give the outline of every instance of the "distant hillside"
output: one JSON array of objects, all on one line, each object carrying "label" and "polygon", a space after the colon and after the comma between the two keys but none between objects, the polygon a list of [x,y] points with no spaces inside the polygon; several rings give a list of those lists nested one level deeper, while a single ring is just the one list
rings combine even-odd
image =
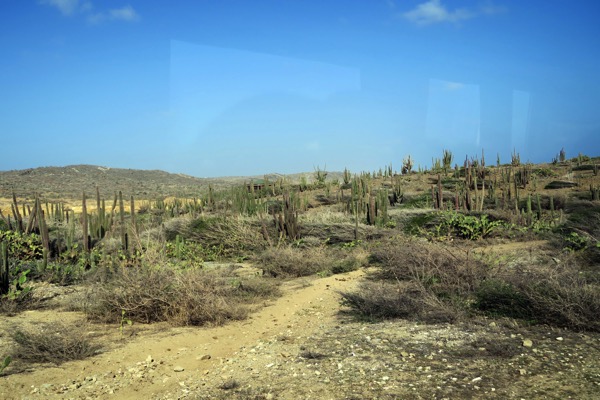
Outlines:
[{"label": "distant hillside", "polygon": [[[122,191],[125,197],[132,195],[140,199],[172,196],[183,197],[194,197],[207,190],[210,183],[215,189],[228,187],[265,176],[243,177],[199,178],[181,174],[175,174],[157,170],[144,170],[113,168],[90,165],[72,165],[63,167],[44,167],[22,170],[0,171],[0,197],[11,197],[13,190],[18,197],[30,197],[36,192],[47,198],[79,198],[83,191],[91,195],[97,186],[104,197],[109,197],[113,192]],[[306,176],[308,181],[312,181],[312,173],[301,173],[284,176],[292,182],[299,181],[301,176]],[[274,173],[265,175],[270,179],[275,179],[284,175]],[[329,178],[339,177],[341,173],[330,173]]]},{"label": "distant hillside", "polygon": [[121,190],[125,196],[133,195],[140,198],[144,198],[160,196],[189,196],[198,195],[199,191],[208,187],[209,182],[219,183],[219,180],[202,179],[181,174],[173,174],[157,170],[141,170],[112,168],[89,165],[72,165],[63,167],[44,167],[32,169],[8,171],[0,172],[0,197],[9,197],[13,191],[20,197],[29,196],[36,192],[48,197],[80,197],[83,191],[92,194],[97,186],[105,196]]}]

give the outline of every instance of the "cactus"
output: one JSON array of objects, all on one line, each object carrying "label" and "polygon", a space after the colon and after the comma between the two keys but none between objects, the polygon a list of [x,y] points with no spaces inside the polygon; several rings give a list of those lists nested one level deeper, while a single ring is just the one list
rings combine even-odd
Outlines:
[{"label": "cactus", "polygon": [[352,176],[351,175],[350,171],[346,168],[345,167],[343,174],[343,179],[344,185],[347,185],[351,183]]},{"label": "cactus", "polygon": [[412,171],[413,166],[413,162],[410,155],[409,155],[403,159],[402,174],[410,174]]},{"label": "cactus", "polygon": [[11,205],[13,216],[15,220],[15,225],[18,232],[24,232],[22,216],[19,210],[18,203],[17,201],[15,192],[13,190],[12,196],[13,202]]},{"label": "cactus", "polygon": [[137,234],[138,232],[137,221],[136,223],[135,206],[134,199],[133,195],[131,195],[130,200],[130,204],[131,222],[132,228],[134,233]]},{"label": "cactus", "polygon": [[85,192],[83,192],[82,201],[82,220],[83,242],[83,248],[86,253],[90,251],[88,235],[88,217],[87,212],[86,197]]},{"label": "cactus", "polygon": [[283,200],[284,204],[283,213],[279,213],[276,217],[273,213],[275,223],[282,238],[286,237],[292,240],[297,240],[300,236],[299,229],[297,223],[297,209],[294,198],[290,197],[290,193],[286,191],[283,195]]},{"label": "cactus", "polygon": [[121,191],[118,192],[119,204],[119,208],[120,228],[121,242],[122,248],[125,252],[128,250],[127,241],[127,234],[125,224],[125,214],[123,198],[122,193]]},{"label": "cactus", "polygon": [[47,266],[50,249],[49,244],[49,236],[48,227],[45,220],[43,211],[41,208],[41,203],[37,194],[35,196],[35,200],[37,207],[37,217],[38,227],[42,241],[43,247],[43,265],[45,269]]},{"label": "cactus", "polygon": [[443,157],[442,159],[444,172],[446,175],[448,171],[451,167],[451,166],[453,159],[453,155],[451,151],[449,150],[444,149],[443,152]]},{"label": "cactus", "polygon": [[566,160],[566,153],[564,147],[560,150],[558,160],[562,163],[564,163]]},{"label": "cactus", "polygon": [[516,152],[516,148],[512,153],[511,158],[511,165],[516,167],[519,166],[520,166],[520,154]]},{"label": "cactus", "polygon": [[592,201],[595,201],[600,200],[600,187],[595,187],[591,185],[590,186],[591,197]]},{"label": "cactus", "polygon": [[0,245],[0,295],[8,294],[9,289],[9,265],[8,248],[8,244],[6,241],[2,241]]}]

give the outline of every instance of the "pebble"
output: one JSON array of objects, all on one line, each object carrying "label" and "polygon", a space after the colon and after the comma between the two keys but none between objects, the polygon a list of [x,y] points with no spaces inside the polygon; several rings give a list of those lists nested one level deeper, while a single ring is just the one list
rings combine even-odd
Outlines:
[{"label": "pebble", "polygon": [[523,345],[524,347],[528,347],[529,348],[533,346],[533,344],[532,340],[528,339],[524,339],[526,340],[523,340]]},{"label": "pebble", "polygon": [[174,367],[173,371],[176,372],[183,372],[185,369],[181,366],[177,366],[175,367]]}]

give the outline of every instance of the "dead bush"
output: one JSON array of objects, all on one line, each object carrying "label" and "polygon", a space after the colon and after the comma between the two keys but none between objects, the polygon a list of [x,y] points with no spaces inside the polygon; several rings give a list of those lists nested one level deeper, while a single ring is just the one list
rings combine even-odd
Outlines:
[{"label": "dead bush", "polygon": [[[206,271],[195,269],[179,271],[171,268],[162,269],[145,267],[123,269],[117,274],[110,281],[92,288],[88,292],[85,310],[90,319],[99,321],[119,323],[123,315],[130,320],[145,323],[165,321],[178,326],[188,325],[221,324],[229,320],[237,320],[245,318],[248,313],[248,304],[255,300],[271,296],[276,294],[276,288],[271,285],[260,285],[251,279],[241,280],[237,277],[221,274],[217,271]],[[252,283],[243,285],[247,281]]]},{"label": "dead bush", "polygon": [[401,318],[421,320],[427,322],[453,322],[458,316],[456,310],[439,300],[436,296],[426,290],[420,285],[413,282],[367,282],[361,284],[356,292],[341,292],[342,303],[361,315],[370,318],[380,319]]},{"label": "dead bush", "polygon": [[432,243],[409,239],[398,240],[385,242],[372,251],[371,260],[379,263],[381,268],[376,275],[377,279],[401,281],[409,281],[420,285],[425,289],[441,297],[449,298],[457,296],[469,296],[485,280],[490,278],[495,274],[495,270],[481,261],[471,256],[469,252]]},{"label": "dead bush", "polygon": [[0,297],[0,314],[3,314],[11,316],[27,310],[33,309],[39,306],[39,299],[36,299],[32,290],[23,290],[16,293],[12,297],[5,295]]},{"label": "dead bush", "polygon": [[539,322],[578,330],[600,331],[600,322],[597,317],[600,313],[600,285],[587,283],[577,269],[567,266],[554,273],[537,274],[533,276],[525,277],[514,275],[510,277],[511,283],[517,287],[527,299],[532,310],[532,318]]},{"label": "dead bush", "polygon": [[262,250],[267,246],[267,242],[263,236],[261,231],[262,227],[259,221],[255,219],[236,217],[202,217],[197,219],[191,220],[187,226],[179,232],[184,239],[201,244],[206,247],[218,247],[223,249],[223,254],[225,257],[248,256],[254,252]]},{"label": "dead bush", "polygon": [[281,248],[270,248],[261,253],[258,258],[257,263],[263,270],[266,274],[275,277],[299,277],[312,275],[322,271],[327,271],[331,265],[332,261],[323,248],[312,248],[304,249],[287,247]]},{"label": "dead bush", "polygon": [[484,282],[476,292],[475,308],[492,315],[505,316],[524,319],[533,322],[541,323],[578,330],[600,331],[600,322],[597,317],[600,313],[600,285],[586,279],[586,275],[582,273],[575,257],[559,265],[549,265],[533,270],[523,270],[519,268],[505,271],[498,279]]},{"label": "dead bush", "polygon": [[53,322],[39,325],[34,328],[27,329],[16,327],[12,329],[10,335],[16,345],[12,353],[12,358],[20,362],[33,363],[47,363],[60,364],[69,361],[83,359],[95,355],[100,347],[91,341],[87,335],[83,326],[79,326],[60,322]]}]

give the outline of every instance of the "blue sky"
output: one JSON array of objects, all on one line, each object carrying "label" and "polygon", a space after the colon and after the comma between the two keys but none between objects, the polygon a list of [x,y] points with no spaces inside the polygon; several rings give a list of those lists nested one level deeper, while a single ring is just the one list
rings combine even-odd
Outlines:
[{"label": "blue sky", "polygon": [[407,154],[425,167],[446,148],[452,150],[458,163],[485,150],[488,163],[495,163],[497,152],[505,163],[515,148],[523,161],[548,162],[564,147],[569,158],[581,153],[600,156],[600,1],[417,0],[204,0],[175,2],[143,0],[1,0],[0,5],[0,170],[87,163],[120,168],[158,169],[197,176],[251,175],[313,171],[316,166],[333,170],[371,171],[392,163],[398,171]]}]

